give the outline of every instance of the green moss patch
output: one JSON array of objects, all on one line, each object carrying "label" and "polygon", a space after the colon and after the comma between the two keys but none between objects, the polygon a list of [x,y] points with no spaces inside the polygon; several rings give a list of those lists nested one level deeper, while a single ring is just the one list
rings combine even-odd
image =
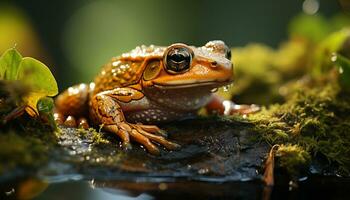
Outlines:
[{"label": "green moss patch", "polygon": [[[257,114],[250,116],[250,120],[256,125],[255,129],[261,133],[262,139],[271,144],[285,144],[281,150],[281,157],[286,154],[290,156],[282,158],[280,164],[286,167],[291,171],[295,171],[288,163],[299,163],[309,164],[307,157],[314,157],[321,154],[338,167],[340,173],[345,174],[349,174],[350,170],[350,136],[349,132],[350,128],[350,98],[349,94],[340,91],[336,82],[329,81],[324,84],[317,83],[310,87],[305,85],[297,90],[294,94],[290,96],[285,104],[279,105],[274,105]],[[293,154],[285,153],[292,149]],[[304,157],[304,159],[299,158]]]}]

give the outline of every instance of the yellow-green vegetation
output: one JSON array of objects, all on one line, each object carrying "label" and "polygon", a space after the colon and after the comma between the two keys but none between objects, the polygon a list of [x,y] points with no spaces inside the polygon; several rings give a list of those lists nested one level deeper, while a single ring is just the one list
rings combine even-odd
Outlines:
[{"label": "yellow-green vegetation", "polygon": [[[18,51],[14,48],[12,48],[3,53],[0,59],[0,81],[9,81],[11,82],[16,81],[20,82],[24,85],[30,89],[27,94],[22,97],[23,103],[29,106],[33,110],[26,109],[27,113],[33,116],[38,113],[37,106],[39,99],[48,96],[54,96],[58,93],[58,89],[56,81],[52,74],[46,65],[35,59],[30,57],[22,57]],[[36,111],[34,114],[32,110]]]},{"label": "yellow-green vegetation", "polygon": [[276,50],[264,44],[255,43],[242,47],[236,47],[232,48],[232,56],[235,69],[235,79],[234,86],[229,88],[229,92],[219,91],[220,94],[226,98],[232,98],[235,102],[242,103],[253,103],[263,105],[268,105],[272,103],[283,103],[288,92],[286,83],[297,81],[302,76],[306,74],[310,74],[317,77],[326,72],[332,67],[330,58],[333,52],[340,52],[345,56],[350,56],[349,40],[346,40],[349,31],[345,28],[350,26],[350,17],[346,15],[337,15],[329,19],[327,19],[319,15],[310,15],[302,14],[295,17],[291,22],[289,26],[289,40],[282,42]]},{"label": "yellow-green vegetation", "polygon": [[[292,174],[296,175],[300,166],[307,167],[311,159],[326,158],[330,164],[338,168],[339,173],[349,175],[350,171],[350,115],[350,95],[349,91],[350,85],[350,62],[349,58],[350,22],[346,16],[337,16],[328,21],[320,16],[301,15],[295,18],[290,27],[290,39],[276,50],[259,44],[249,45],[245,48],[233,48],[233,57],[236,64],[237,76],[237,87],[232,87],[228,94],[239,94],[232,99],[252,103],[258,103],[266,105],[261,112],[248,116],[248,120],[254,124],[254,129],[260,133],[262,139],[271,145],[280,144],[280,148],[277,152],[277,164]],[[265,98],[260,100],[256,98]]]},{"label": "yellow-green vegetation", "polygon": [[[349,93],[344,93],[337,87],[336,83],[328,83],[310,87],[304,85],[290,97],[286,103],[281,105],[272,105],[269,109],[265,109],[261,112],[250,117],[250,120],[256,125],[255,129],[261,133],[263,139],[271,144],[286,144],[287,146],[291,144],[299,146],[292,151],[300,150],[299,154],[305,154],[301,152],[307,152],[308,156],[318,156],[322,155],[339,167],[340,172],[345,173],[350,173],[350,149],[348,148],[350,144],[350,136],[348,133],[350,126],[350,99]],[[283,164],[298,162],[299,157],[288,156],[288,158],[284,158],[281,164],[292,172],[297,170],[290,170],[291,166]],[[289,162],[285,159],[291,159]]]},{"label": "yellow-green vegetation", "polygon": [[233,97],[236,102],[241,102],[267,105],[271,103],[279,102],[283,102],[283,92],[279,89],[287,80],[291,80],[299,76],[304,73],[305,57],[307,49],[304,42],[299,40],[290,40],[290,41],[283,43],[277,51],[263,44],[250,44],[244,47],[232,49],[233,58],[233,62],[235,66],[235,82],[228,92],[220,91],[220,94],[227,98]]},{"label": "yellow-green vegetation", "polygon": [[297,145],[288,144],[286,145],[280,145],[277,150],[276,153],[276,158],[277,158],[280,165],[281,166],[285,168],[290,174],[297,174],[297,170],[303,167],[309,163],[310,163],[311,159],[310,154],[301,147]]},{"label": "yellow-green vegetation", "polygon": [[87,129],[87,130],[80,128],[76,130],[80,135],[82,137],[90,138],[92,141],[94,145],[101,145],[110,143],[111,142],[102,136],[104,135],[100,132],[97,132],[96,129],[92,128]]},{"label": "yellow-green vegetation", "polygon": [[27,133],[19,134],[18,130],[5,133],[1,132],[0,135],[0,158],[2,161],[0,165],[0,175],[14,169],[21,167],[27,168],[29,170],[39,167],[46,162],[47,162],[48,158],[47,152],[52,148],[53,142],[55,139],[54,137],[48,138],[48,136],[44,136],[44,134],[50,134],[49,130],[39,129],[35,127],[40,134],[37,136],[35,132],[31,133]]},{"label": "yellow-green vegetation", "polygon": [[48,160],[48,151],[56,142],[56,136],[52,133],[56,126],[53,117],[53,99],[46,96],[53,96],[57,94],[58,90],[56,82],[49,69],[42,63],[32,58],[28,57],[24,58],[13,48],[3,53],[0,59],[0,160],[3,160],[0,164],[0,174],[5,173],[6,171],[20,167],[30,168],[31,167],[38,167]]}]

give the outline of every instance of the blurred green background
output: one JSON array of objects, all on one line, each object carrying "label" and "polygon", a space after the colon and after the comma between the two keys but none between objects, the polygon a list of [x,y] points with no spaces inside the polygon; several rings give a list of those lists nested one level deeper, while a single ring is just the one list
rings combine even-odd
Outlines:
[{"label": "blurred green background", "polygon": [[0,53],[16,44],[17,49],[25,56],[31,56],[43,61],[51,68],[58,82],[60,91],[72,84],[91,81],[102,65],[112,57],[132,49],[138,45],[145,44],[168,45],[175,42],[182,42],[196,46],[205,44],[208,40],[219,39],[223,40],[230,46],[243,46],[249,43],[264,43],[276,48],[281,41],[287,40],[288,35],[288,23],[293,17],[302,12],[311,15],[320,14],[326,17],[330,17],[339,12],[345,12],[349,4],[347,0],[303,0],[238,0],[234,1],[222,0],[178,0],[174,1],[154,0],[131,0],[127,1],[115,0],[70,0],[52,1],[38,0],[34,1],[22,0],[13,0],[7,1],[1,0],[0,5]]}]

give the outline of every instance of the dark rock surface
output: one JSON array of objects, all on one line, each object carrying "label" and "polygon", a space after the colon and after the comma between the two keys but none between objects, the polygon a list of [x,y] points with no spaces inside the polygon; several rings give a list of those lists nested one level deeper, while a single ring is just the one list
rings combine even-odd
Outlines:
[{"label": "dark rock surface", "polygon": [[[216,182],[247,180],[260,178],[258,171],[261,167],[264,158],[269,149],[267,145],[256,141],[256,133],[250,128],[250,124],[221,118],[204,118],[177,122],[161,126],[169,135],[169,139],[176,142],[181,145],[181,149],[174,151],[169,151],[162,149],[160,156],[153,156],[146,152],[139,144],[133,143],[133,149],[126,152],[122,150],[118,137],[108,133],[98,133],[91,131],[82,132],[76,129],[70,128],[63,128],[59,138],[60,140],[59,144],[64,147],[53,153],[51,164],[47,167],[41,170],[40,174],[46,176],[70,174],[78,174],[88,178],[123,180],[153,180],[161,178],[167,180],[171,180],[175,178],[184,178],[192,180],[211,181],[218,181]],[[96,134],[102,134],[102,138],[99,138],[99,142],[96,142]]]}]

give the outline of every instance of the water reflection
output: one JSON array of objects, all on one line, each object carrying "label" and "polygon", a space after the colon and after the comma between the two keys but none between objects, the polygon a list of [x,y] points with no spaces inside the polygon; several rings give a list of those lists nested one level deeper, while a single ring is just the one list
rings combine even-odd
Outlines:
[{"label": "water reflection", "polygon": [[0,199],[32,199],[37,196],[39,195],[47,189],[49,185],[49,183],[45,181],[37,179],[38,178],[25,178],[18,180],[14,180],[0,184],[0,191],[1,191],[0,195]]},{"label": "water reflection", "polygon": [[[67,199],[106,200],[116,199],[127,200],[136,199],[140,200],[161,199],[261,199],[291,199],[347,199],[349,188],[350,190],[350,179],[331,176],[310,175],[307,179],[299,180],[296,188],[291,191],[288,190],[288,182],[282,178],[277,179],[275,186],[269,190],[269,195],[265,195],[264,190],[265,188],[260,180],[246,181],[233,181],[221,182],[199,181],[191,181],[187,179],[175,179],[172,181],[163,181],[156,179],[153,181],[144,181],[141,179],[137,181],[113,180],[106,179],[102,180],[90,179],[90,181],[82,179],[78,180],[73,180],[61,179],[63,182],[50,182],[44,181],[37,178],[26,178],[13,180],[12,182],[0,182],[0,199],[16,199],[55,200]],[[54,178],[50,180],[59,180]]]},{"label": "water reflection", "polygon": [[115,189],[110,189],[102,187],[91,187],[90,183],[86,181],[67,181],[69,182],[57,183],[51,184],[46,191],[41,194],[35,198],[36,200],[57,199],[79,199],[94,200],[98,199],[109,200],[113,199],[128,200],[134,199],[141,200],[149,200],[154,198],[150,195],[144,194],[134,195],[127,191]]},{"label": "water reflection", "polygon": [[[258,199],[262,191],[262,185],[257,181],[224,183],[194,182],[190,181],[166,182],[137,182],[115,181],[95,181],[94,187],[91,187],[90,183],[86,181],[77,181],[79,182],[70,181],[70,182],[51,184],[47,190],[34,199],[87,199],[91,200],[98,199],[102,199],[106,200],[113,199],[138,199],[142,200],[157,199],[183,199],[184,197],[192,199],[214,199]],[[63,193],[62,191],[68,191]]]}]

